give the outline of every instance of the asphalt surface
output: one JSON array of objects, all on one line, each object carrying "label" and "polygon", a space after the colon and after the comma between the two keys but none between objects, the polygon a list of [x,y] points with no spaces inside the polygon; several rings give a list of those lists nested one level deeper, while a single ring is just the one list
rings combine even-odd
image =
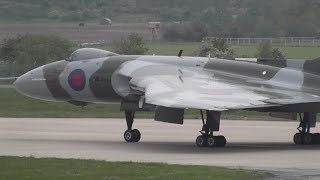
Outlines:
[{"label": "asphalt surface", "polygon": [[276,175],[272,179],[320,179],[320,145],[298,146],[293,144],[292,138],[295,133],[298,122],[249,121],[227,120],[221,122],[221,131],[217,134],[222,134],[226,137],[228,142],[226,148],[200,148],[195,145],[195,141],[201,127],[201,120],[186,120],[184,126],[164,123],[146,119],[137,119],[133,125],[143,133],[140,143],[125,143],[123,139],[123,133],[126,128],[125,119],[49,119],[42,118],[38,119],[20,118],[0,118],[0,156],[23,156],[92,159],[115,161],[163,162],[177,164],[209,165],[260,170],[271,172]]}]

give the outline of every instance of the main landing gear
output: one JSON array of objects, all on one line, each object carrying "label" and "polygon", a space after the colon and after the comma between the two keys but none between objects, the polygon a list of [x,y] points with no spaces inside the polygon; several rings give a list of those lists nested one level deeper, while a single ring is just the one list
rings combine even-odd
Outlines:
[{"label": "main landing gear", "polygon": [[213,136],[213,132],[215,131],[219,131],[220,123],[220,118],[221,114],[220,112],[210,111],[206,111],[206,121],[205,123],[203,112],[201,109],[200,111],[203,124],[202,130],[199,132],[203,135],[198,136],[196,140],[196,143],[198,147],[224,147],[226,144],[226,138],[223,136]]},{"label": "main landing gear", "polygon": [[[212,111],[208,111],[207,109],[206,114],[206,121],[205,121],[203,113],[204,112],[200,110],[202,119],[203,125],[201,132],[200,130],[201,135],[197,137],[196,142],[197,146],[202,147],[224,147],[226,144],[226,138],[223,136],[214,136],[213,133],[215,131],[219,131],[220,125],[220,118],[221,114],[220,112]],[[127,129],[124,133],[124,138],[126,142],[139,142],[141,138],[141,134],[139,130],[135,129],[131,129],[134,121],[135,112],[133,111],[125,111],[126,121],[127,125]]]},{"label": "main landing gear", "polygon": [[139,142],[141,138],[141,134],[139,130],[135,129],[132,130],[132,126],[134,121],[135,112],[131,111],[125,111],[126,121],[127,125],[127,129],[124,133],[124,138],[126,142]]},{"label": "main landing gear", "polygon": [[305,112],[302,117],[301,113],[299,113],[300,120],[300,124],[298,128],[297,128],[299,132],[294,135],[293,140],[295,144],[303,145],[320,144],[320,133],[310,133],[310,129],[311,127],[315,127],[316,121],[316,114],[314,113]]}]

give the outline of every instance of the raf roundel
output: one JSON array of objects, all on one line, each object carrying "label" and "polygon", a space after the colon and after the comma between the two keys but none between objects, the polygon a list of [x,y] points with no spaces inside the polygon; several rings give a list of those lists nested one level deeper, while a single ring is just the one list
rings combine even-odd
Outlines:
[{"label": "raf roundel", "polygon": [[86,82],[86,78],[85,73],[84,71],[80,69],[75,69],[77,70],[73,70],[69,75],[68,78],[68,82],[71,88],[76,91],[81,91],[85,88]]}]

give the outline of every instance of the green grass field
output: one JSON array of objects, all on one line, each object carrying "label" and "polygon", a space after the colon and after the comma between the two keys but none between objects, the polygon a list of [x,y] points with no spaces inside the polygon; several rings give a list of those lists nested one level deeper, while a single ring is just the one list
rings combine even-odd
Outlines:
[{"label": "green grass field", "polygon": [[[68,103],[62,102],[50,102],[42,101],[30,98],[22,95],[13,89],[0,89],[0,116],[3,117],[67,117],[65,118],[74,117],[91,117],[95,118],[112,117],[124,117],[123,113],[119,112],[120,106],[118,105],[107,105],[95,104],[87,106],[83,109],[80,107],[74,106]],[[148,113],[139,113],[138,117],[150,117],[150,115],[148,116]]]},{"label": "green grass field", "polygon": [[19,157],[0,157],[0,180],[24,180],[28,179],[33,180],[60,179],[58,180],[96,180],[119,179],[137,180],[150,179],[164,180],[173,179],[181,179],[185,180],[204,179],[235,180],[257,180],[266,178],[268,174],[253,171],[236,169],[230,169],[217,167],[201,166],[191,166],[173,165],[150,163],[115,162],[110,162],[90,160],[71,160],[46,158],[46,159],[25,158]]},{"label": "green grass field", "polygon": [[[120,105],[91,104],[87,106],[83,109],[65,102],[50,102],[42,101],[30,98],[22,95],[13,89],[8,89],[4,88],[0,90],[0,117],[39,117],[57,118],[61,117],[68,118],[124,118],[124,113],[120,111]],[[237,112],[232,112],[224,113],[223,116],[224,119],[245,119],[254,120],[265,119],[276,120],[268,116],[267,117],[267,113],[263,113],[244,111]],[[200,119],[199,111],[193,110],[186,110],[185,118]],[[136,118],[153,118],[154,113],[142,112],[137,112]]]},{"label": "green grass field", "polygon": [[[201,43],[178,42],[179,43],[164,42],[166,43],[151,43],[147,44],[147,45],[149,49],[148,54],[165,55],[177,55],[180,49],[184,49],[184,55],[191,55],[196,51],[200,49],[201,45]],[[275,47],[278,48],[285,54],[286,58],[309,59],[320,57],[320,47]],[[237,57],[245,56],[250,57],[254,57],[257,52],[257,47],[255,46],[232,46],[232,50],[233,48]]]},{"label": "green grass field", "polygon": [[[320,57],[320,47],[276,47],[274,48],[279,48],[284,54],[287,57],[285,58],[296,59],[311,59]],[[257,51],[255,46],[234,46],[233,48],[237,56],[241,56],[244,55],[250,57],[254,57]]]}]

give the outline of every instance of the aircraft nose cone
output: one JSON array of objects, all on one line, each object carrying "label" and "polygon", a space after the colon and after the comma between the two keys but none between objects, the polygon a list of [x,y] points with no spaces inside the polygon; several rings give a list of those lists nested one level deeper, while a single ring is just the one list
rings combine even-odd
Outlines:
[{"label": "aircraft nose cone", "polygon": [[14,85],[17,91],[27,96],[34,98],[47,100],[50,99],[51,101],[52,97],[51,94],[48,89],[46,85],[46,81],[43,75],[43,66],[38,68],[37,68],[26,73],[18,78],[14,83]]}]

